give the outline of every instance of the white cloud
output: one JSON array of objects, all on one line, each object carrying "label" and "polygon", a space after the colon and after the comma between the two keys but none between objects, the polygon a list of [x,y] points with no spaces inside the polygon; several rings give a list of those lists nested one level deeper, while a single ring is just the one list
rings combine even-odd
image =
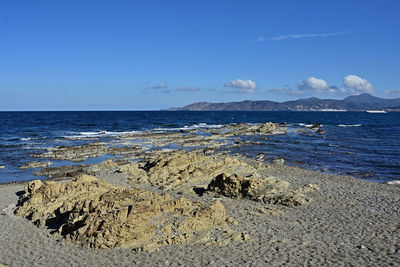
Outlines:
[{"label": "white cloud", "polygon": [[[302,34],[292,34],[282,35],[270,38],[272,39],[270,40],[277,41],[287,39],[309,38],[316,37],[326,37],[343,35],[351,33],[348,31],[344,31],[346,32],[340,32],[324,33],[320,33]],[[256,40],[262,39],[259,39],[263,37],[261,37]]]},{"label": "white cloud", "polygon": [[167,88],[167,85],[163,82],[159,82],[161,83],[158,83],[150,88],[154,89],[163,89]]},{"label": "white cloud", "polygon": [[237,89],[239,90],[234,92],[241,93],[253,93],[256,91],[257,87],[255,82],[250,80],[245,80],[237,79],[225,83],[224,86],[224,87],[228,87]]},{"label": "white cloud", "polygon": [[199,91],[200,89],[200,88],[192,86],[181,86],[176,89],[179,91],[183,91],[190,92]]},{"label": "white cloud", "polygon": [[309,77],[308,79],[298,84],[298,88],[299,90],[304,92],[309,91],[307,92],[326,93],[336,93],[338,89],[334,86],[330,86],[325,80],[313,77]]},{"label": "white cloud", "polygon": [[374,93],[374,89],[371,83],[370,84],[367,80],[355,75],[346,75],[343,80],[343,84],[345,88],[344,88],[340,90],[344,93],[353,94],[370,93]]}]

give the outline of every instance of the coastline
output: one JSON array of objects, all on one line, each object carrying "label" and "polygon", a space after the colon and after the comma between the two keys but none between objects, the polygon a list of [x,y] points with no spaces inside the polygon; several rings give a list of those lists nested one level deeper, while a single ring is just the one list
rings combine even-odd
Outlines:
[{"label": "coastline", "polygon": [[[136,251],[131,248],[90,249],[81,244],[67,242],[59,235],[54,234],[54,229],[46,227],[38,227],[24,217],[15,215],[14,210],[27,182],[0,185],[0,264],[7,266],[79,266],[83,265],[154,266],[178,266],[185,265],[202,266],[206,265],[217,266],[226,265],[230,266],[289,265],[358,265],[383,266],[400,264],[400,185],[392,184],[374,183],[348,176],[327,174],[286,165],[279,162],[269,163],[239,155],[234,159],[223,152],[215,151],[226,144],[225,139],[237,133],[246,133],[267,135],[283,133],[285,127],[267,123],[250,128],[239,125],[232,126],[232,132],[212,133],[218,137],[202,137],[177,133],[146,133],[147,141],[162,147],[173,142],[180,142],[181,147],[192,148],[203,156],[196,161],[191,161],[181,156],[191,156],[189,152],[164,148],[145,152],[135,147],[126,147],[117,151],[125,157],[96,164],[88,165],[81,169],[55,168],[45,168],[45,173],[53,175],[53,179],[65,184],[82,174],[87,173],[110,184],[125,188],[136,187],[158,193],[163,193],[166,189],[173,199],[183,196],[191,201],[208,204],[218,199],[226,209],[227,216],[234,218],[238,224],[229,226],[235,231],[245,231],[251,238],[240,242],[227,242],[221,245],[185,244],[162,246],[153,251]],[[162,163],[157,175],[184,169],[206,161],[208,165],[220,161],[224,163],[215,169],[226,171],[225,164],[230,168],[241,165],[246,172],[250,167],[257,171],[260,178],[271,177],[290,183],[291,187],[297,188],[309,184],[316,184],[320,189],[306,194],[313,201],[297,206],[273,205],[244,198],[234,198],[220,195],[194,193],[194,185],[206,186],[212,176],[192,181],[195,175],[189,175],[187,182],[181,182],[179,177],[173,181],[173,188],[136,168],[142,163],[128,161],[124,158],[135,158],[139,155],[151,167],[157,168],[158,161]],[[72,160],[103,153],[105,147],[95,144],[95,151],[92,145],[77,148],[53,150],[44,156],[52,158],[66,157]],[[118,140],[117,145],[126,144],[130,138],[143,138],[142,133]],[[227,157],[232,161],[221,161],[221,157]],[[231,146],[239,146],[243,144],[233,142]],[[143,176],[147,176],[146,181],[139,181]],[[205,173],[215,171],[204,169]]]}]

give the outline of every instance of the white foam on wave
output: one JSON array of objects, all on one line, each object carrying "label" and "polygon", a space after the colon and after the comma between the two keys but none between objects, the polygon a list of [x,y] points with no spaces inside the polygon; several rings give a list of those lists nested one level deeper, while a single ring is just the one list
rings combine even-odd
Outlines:
[{"label": "white foam on wave", "polygon": [[97,132],[80,132],[74,135],[63,136],[65,137],[63,138],[72,139],[78,139],[95,138],[109,136],[121,136],[126,135],[139,133],[139,131],[133,131],[115,132],[103,131],[99,131]]},{"label": "white foam on wave", "polygon": [[363,125],[359,124],[353,124],[347,125],[343,124],[339,124],[338,127],[360,127]]},{"label": "white foam on wave", "polygon": [[302,127],[310,128],[314,126],[314,124],[311,124],[307,123],[309,124],[303,123],[298,123],[299,126],[304,126]]},{"label": "white foam on wave", "polygon": [[200,124],[195,124],[190,126],[186,125],[184,127],[174,128],[156,128],[153,130],[160,131],[173,131],[188,130],[205,129],[216,129],[221,128],[224,126],[222,125],[210,125],[206,123],[198,123]]},{"label": "white foam on wave", "polygon": [[24,138],[20,138],[10,139],[13,140],[26,141],[30,141],[43,139],[47,139],[47,137],[22,137]]}]

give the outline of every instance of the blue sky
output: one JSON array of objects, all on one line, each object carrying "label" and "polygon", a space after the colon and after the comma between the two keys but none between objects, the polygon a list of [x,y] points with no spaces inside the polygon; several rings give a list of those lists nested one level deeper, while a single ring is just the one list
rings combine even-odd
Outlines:
[{"label": "blue sky", "polygon": [[39,1],[1,0],[0,8],[0,110],[74,110],[113,109],[138,110],[161,109],[200,101],[221,102],[264,99],[282,101],[315,96],[323,98],[343,98],[349,95],[367,92],[385,98],[400,97],[400,0],[367,1],[284,1],[203,1],[87,1]]}]

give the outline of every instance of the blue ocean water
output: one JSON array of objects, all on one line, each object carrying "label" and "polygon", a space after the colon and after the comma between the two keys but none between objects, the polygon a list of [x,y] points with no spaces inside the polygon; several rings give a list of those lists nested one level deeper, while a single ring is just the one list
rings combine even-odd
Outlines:
[{"label": "blue ocean water", "polygon": [[[288,164],[296,165],[306,168],[336,174],[348,174],[364,179],[379,181],[400,180],[400,113],[372,114],[364,112],[206,112],[168,111],[86,111],[84,112],[0,112],[0,166],[5,166],[0,171],[0,183],[37,179],[32,173],[35,169],[22,170],[18,168],[26,162],[39,160],[30,157],[31,154],[44,152],[46,148],[61,145],[77,145],[92,142],[91,138],[96,137],[102,140],[109,140],[120,134],[130,132],[157,129],[176,131],[185,127],[193,127],[197,128],[234,123],[286,122],[290,129],[300,128],[309,123],[319,123],[323,125],[324,134],[307,134],[292,130],[286,135],[270,136],[266,139],[259,136],[245,136],[248,140],[257,141],[261,145],[247,145],[236,148],[236,151],[254,156],[260,153],[266,154],[267,159],[284,158]],[[54,166],[73,163],[59,161]]]}]

